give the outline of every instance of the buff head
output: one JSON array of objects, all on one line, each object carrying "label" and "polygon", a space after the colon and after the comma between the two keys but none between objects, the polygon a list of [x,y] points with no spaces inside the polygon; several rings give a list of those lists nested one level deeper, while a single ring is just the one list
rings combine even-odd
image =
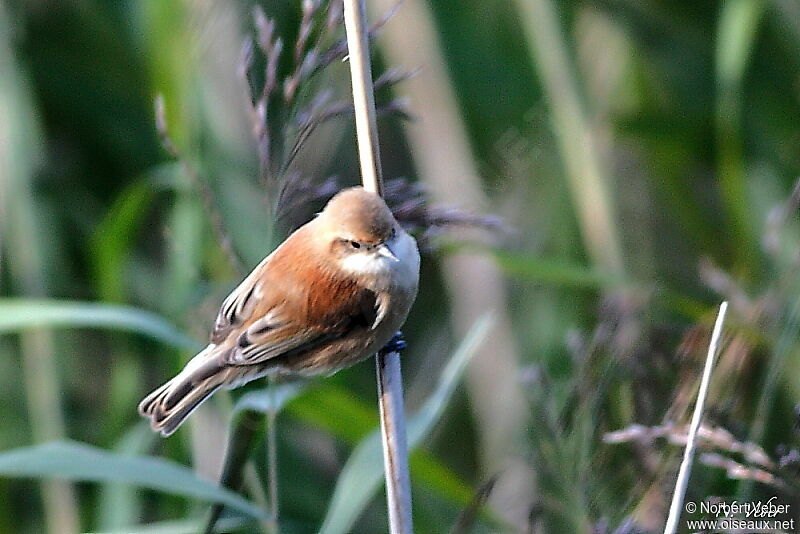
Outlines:
[{"label": "buff head", "polygon": [[[322,231],[323,238],[341,269],[355,275],[376,276],[376,284],[381,279],[395,278],[399,275],[398,271],[414,270],[418,269],[419,260],[415,242],[399,225],[387,205],[381,197],[360,187],[353,187],[342,191],[330,200],[316,221]],[[417,273],[412,275],[416,279]]]}]

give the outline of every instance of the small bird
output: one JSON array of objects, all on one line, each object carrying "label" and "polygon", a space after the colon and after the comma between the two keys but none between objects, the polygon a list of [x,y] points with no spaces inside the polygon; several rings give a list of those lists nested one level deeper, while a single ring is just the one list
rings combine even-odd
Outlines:
[{"label": "small bird", "polygon": [[171,435],[195,409],[219,388],[231,389],[270,374],[308,376],[332,374],[373,354],[386,345],[405,321],[417,294],[420,258],[415,239],[402,229],[381,197],[358,186],[338,192],[318,216],[295,231],[256,267],[224,301],[217,316],[208,346],[190,360],[179,374],[144,398],[138,408],[141,415],[150,418],[152,428],[165,436]]}]

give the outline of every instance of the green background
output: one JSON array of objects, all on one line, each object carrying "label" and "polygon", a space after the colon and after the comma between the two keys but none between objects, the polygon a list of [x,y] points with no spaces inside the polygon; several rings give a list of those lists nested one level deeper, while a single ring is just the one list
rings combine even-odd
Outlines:
[{"label": "green background", "polygon": [[[409,409],[421,408],[462,336],[450,313],[463,304],[443,263],[464,253],[491,260],[503,276],[501,320],[511,321],[514,383],[485,383],[499,395],[519,390],[526,406],[511,416],[519,430],[507,448],[528,467],[535,489],[522,489],[535,532],[607,532],[628,521],[647,532],[663,522],[680,449],[665,442],[608,444],[603,434],[635,424],[687,423],[717,304],[731,300],[727,340],[711,390],[706,420],[779,460],[797,445],[795,423],[800,374],[797,204],[786,204],[800,170],[800,8],[791,0],[666,1],[406,0],[422,7],[439,49],[419,37],[422,58],[443,59],[486,201],[476,210],[504,218],[506,230],[472,239],[460,232],[444,233],[424,255],[420,297],[404,330],[409,346],[403,357]],[[110,451],[168,458],[213,477],[234,397],[220,394],[204,419],[165,441],[150,435],[134,409],[140,398],[179,369],[206,336],[217,306],[240,279],[221,248],[198,180],[207,184],[234,247],[249,270],[283,237],[290,223],[274,224],[258,177],[258,160],[247,117],[247,97],[235,72],[243,40],[253,32],[250,0],[17,1],[0,3],[0,421],[0,451],[68,438]],[[326,515],[339,473],[354,447],[377,425],[373,366],[366,362],[304,389],[279,415],[281,532],[316,532]],[[204,517],[205,501],[126,484],[45,482],[38,476],[62,472],[57,460],[34,476],[16,477],[8,463],[0,482],[0,533],[143,530],[143,524]],[[480,486],[496,474],[503,481],[503,461],[482,449],[486,421],[474,407],[480,378],[472,374],[412,458],[415,524],[418,533],[449,531]],[[352,120],[344,116],[325,125],[297,167],[317,183],[334,174],[344,186],[358,181]],[[772,471],[788,488],[732,480],[722,469],[695,464],[689,499],[779,497],[797,503],[796,463]],[[431,183],[415,163],[417,147],[405,136],[405,121],[391,115],[380,123],[386,177]],[[301,17],[299,2],[264,2],[290,51]],[[476,518],[475,532],[516,531],[514,515],[490,497],[492,507]],[[385,500],[381,489],[360,514],[352,532],[386,532]],[[327,88],[342,100],[348,96],[347,64],[335,62],[309,92]],[[153,101],[163,94],[169,133],[183,158],[172,159],[158,140]],[[377,70],[397,66],[433,77],[424,65],[392,65],[391,21],[378,43]],[[265,451],[258,440],[245,497],[257,501]],[[129,308],[52,309],[43,304],[63,301],[123,305]],[[411,80],[379,93],[379,103],[402,97]],[[745,465],[755,465],[737,451],[716,447],[716,452]],[[459,176],[451,176],[452,206],[460,207]],[[321,206],[319,200],[292,213],[301,221]],[[114,478],[117,467],[97,463],[98,477]],[[63,449],[35,454],[71,461]],[[163,522],[163,533],[194,527]],[[280,69],[292,69],[291,54],[285,53]],[[490,345],[474,358],[494,358]]]}]

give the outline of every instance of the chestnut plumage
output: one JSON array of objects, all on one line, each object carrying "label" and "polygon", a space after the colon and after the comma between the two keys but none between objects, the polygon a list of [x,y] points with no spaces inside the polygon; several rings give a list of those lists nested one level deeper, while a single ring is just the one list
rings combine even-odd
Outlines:
[{"label": "chestnut plumage", "polygon": [[336,194],[317,217],[294,232],[272,253],[264,259],[224,301],[215,322],[208,346],[188,362],[179,374],[146,397],[139,405],[139,412],[150,419],[152,428],[166,436],[174,432],[190,413],[219,388],[233,388],[272,373],[307,376],[332,374],[373,354],[383,347],[403,324],[416,297],[419,269],[419,255],[415,240],[402,229],[380,196],[355,186]]}]

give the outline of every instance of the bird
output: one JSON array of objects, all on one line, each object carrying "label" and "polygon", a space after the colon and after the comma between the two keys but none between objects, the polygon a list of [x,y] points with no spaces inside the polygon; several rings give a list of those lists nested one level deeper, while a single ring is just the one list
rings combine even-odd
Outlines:
[{"label": "bird", "polygon": [[396,335],[408,316],[418,290],[420,257],[415,239],[402,228],[380,196],[359,186],[345,189],[336,194],[316,217],[293,232],[248,275],[223,302],[214,323],[208,346],[192,358],[176,376],[145,397],[138,406],[139,413],[150,420],[152,429],[166,436],[171,435],[199,405],[220,388],[231,389],[267,375],[307,377],[333,374],[366,358],[398,339]]}]

